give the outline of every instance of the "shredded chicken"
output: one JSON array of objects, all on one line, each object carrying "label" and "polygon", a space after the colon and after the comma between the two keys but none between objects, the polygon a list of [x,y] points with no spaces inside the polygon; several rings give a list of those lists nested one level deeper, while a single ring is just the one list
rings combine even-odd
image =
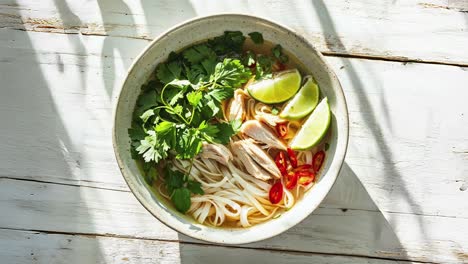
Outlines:
[{"label": "shredded chicken", "polygon": [[281,173],[278,168],[273,159],[262,149],[257,145],[256,145],[252,139],[246,139],[248,140],[244,140],[238,141],[247,154],[260,165],[261,165],[263,169],[264,169],[276,178],[280,178],[281,177]]},{"label": "shredded chicken", "polygon": [[258,179],[266,181],[267,180],[271,179],[271,175],[265,170],[257,163],[253,160],[253,157],[252,157],[247,153],[242,144],[242,141],[231,142],[231,149],[236,158],[241,161],[247,171],[253,176]]},{"label": "shredded chicken", "polygon": [[234,94],[234,96],[229,105],[227,111],[227,118],[229,121],[236,120],[241,119],[239,120],[244,120],[245,116],[245,112],[244,97],[245,96],[241,89],[237,89]]},{"label": "shredded chicken", "polygon": [[287,122],[287,120],[283,119],[276,115],[270,114],[268,113],[260,112],[255,115],[255,119],[256,119],[267,124],[272,127],[274,127],[278,124]]},{"label": "shredded chicken", "polygon": [[231,153],[228,148],[221,144],[212,143],[208,143],[204,142],[203,145],[202,152],[200,153],[200,157],[203,158],[209,159],[213,159],[224,165],[227,165],[229,161],[233,160],[233,157]]},{"label": "shredded chicken", "polygon": [[243,133],[259,142],[263,143],[271,147],[283,150],[286,150],[286,145],[264,124],[256,120],[249,120],[244,122],[240,130]]}]

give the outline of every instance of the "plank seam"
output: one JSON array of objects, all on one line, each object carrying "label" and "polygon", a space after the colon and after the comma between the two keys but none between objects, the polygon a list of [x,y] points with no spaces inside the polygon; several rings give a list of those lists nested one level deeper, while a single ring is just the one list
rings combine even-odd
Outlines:
[{"label": "plank seam", "polygon": [[334,256],[352,257],[372,259],[379,260],[400,261],[417,263],[421,263],[440,264],[437,262],[433,262],[417,260],[393,258],[385,257],[371,256],[356,254],[349,254],[331,253],[323,252],[305,251],[284,249],[272,248],[260,248],[244,246],[232,245],[209,244],[209,243],[187,241],[166,239],[146,238],[142,238],[131,236],[108,234],[82,233],[76,233],[63,231],[52,231],[31,229],[11,228],[0,227],[0,230],[5,230],[23,232],[34,232],[38,234],[64,235],[97,238],[95,237],[111,238],[126,239],[130,239],[148,241],[168,242],[209,247],[230,248],[243,249],[247,249],[259,251],[270,251],[282,253],[287,253],[301,255],[311,255]]},{"label": "plank seam", "polygon": [[[468,67],[468,63],[445,62],[436,60],[414,59],[409,58],[404,56],[392,56],[384,57],[375,55],[369,55],[348,53],[344,53],[329,51],[320,51],[324,56],[349,58],[360,59],[395,62],[410,63],[430,64],[463,67]],[[86,36],[107,37],[125,38],[132,39],[142,40],[150,42],[155,38],[133,36],[115,35],[109,35],[105,33],[96,33],[76,31],[46,31],[34,30],[23,28],[17,28],[5,26],[0,26],[0,29],[4,29],[21,31],[28,32],[38,32],[54,34],[61,34],[82,35]]]},{"label": "plank seam", "polygon": [[[319,208],[324,209],[334,209],[341,210],[344,212],[348,210],[355,211],[363,211],[375,213],[381,212],[393,214],[411,215],[415,215],[425,217],[439,217],[443,218],[464,219],[468,219],[468,217],[460,216],[451,216],[428,214],[418,213],[410,212],[412,213],[407,212],[389,211],[377,209],[373,210],[371,209],[353,208],[349,207],[345,208],[331,207],[323,206],[319,206]],[[31,179],[19,178],[8,176],[0,176],[0,179],[4,179],[16,181],[20,181],[40,183],[48,184],[74,187],[81,188],[89,188],[98,189],[128,193],[133,193],[129,190],[117,189],[112,188],[92,186],[76,184],[55,182],[40,180]]]}]

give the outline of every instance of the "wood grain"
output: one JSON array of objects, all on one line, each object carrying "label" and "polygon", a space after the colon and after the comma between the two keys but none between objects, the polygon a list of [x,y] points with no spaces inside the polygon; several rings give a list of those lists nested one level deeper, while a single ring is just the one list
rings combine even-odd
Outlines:
[{"label": "wood grain", "polygon": [[216,246],[207,246],[196,244],[181,244],[174,242],[121,238],[114,238],[95,236],[51,234],[39,232],[19,231],[0,229],[0,253],[3,263],[27,264],[32,263],[44,264],[63,263],[75,264],[90,263],[138,263],[143,264],[162,263],[188,263],[192,264],[219,263],[233,264],[242,263],[360,263],[376,263],[380,264],[401,263],[409,262],[372,259],[344,256],[336,256],[319,254],[276,252],[278,251],[231,248]]},{"label": "wood grain", "polygon": [[298,0],[287,2],[278,0],[268,1],[205,1],[153,1],[149,0],[137,1],[110,0],[88,1],[81,0],[55,1],[50,0],[38,2],[25,0],[15,1],[9,0],[0,5],[0,27],[32,31],[105,36],[120,36],[150,40],[168,28],[190,18],[222,12],[237,12],[266,17],[285,24],[308,38],[323,52],[336,55],[357,56],[405,61],[421,61],[462,65],[468,65],[468,53],[462,52],[468,45],[468,4],[462,1],[442,0],[415,0],[397,1],[391,0],[369,1],[365,0],[351,1],[330,0],[326,1],[314,1]]}]

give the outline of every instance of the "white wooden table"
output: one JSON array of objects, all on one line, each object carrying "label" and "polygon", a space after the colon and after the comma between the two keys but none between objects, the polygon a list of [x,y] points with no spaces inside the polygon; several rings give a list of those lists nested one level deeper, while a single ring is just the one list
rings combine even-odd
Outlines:
[{"label": "white wooden table", "polygon": [[[272,0],[268,1],[128,0],[0,0],[0,263],[316,263],[380,263],[405,262],[468,263],[468,0],[352,0],[302,1]],[[303,222],[281,235],[261,242],[234,247],[207,244],[177,233],[157,221],[138,203],[125,184],[116,164],[111,143],[112,109],[123,77],[132,60],[149,41],[171,26],[190,18],[218,12],[242,12],[267,17],[292,27],[312,41],[333,67],[344,87],[350,114],[350,146],[340,177],[321,207]]]}]

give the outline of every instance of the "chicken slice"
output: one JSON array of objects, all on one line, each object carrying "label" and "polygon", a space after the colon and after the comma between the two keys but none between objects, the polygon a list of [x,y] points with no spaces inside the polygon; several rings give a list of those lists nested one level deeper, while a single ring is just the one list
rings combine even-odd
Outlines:
[{"label": "chicken slice", "polygon": [[283,150],[287,149],[286,145],[264,124],[256,120],[249,120],[244,122],[240,130],[243,133],[259,142],[263,143],[271,147]]},{"label": "chicken slice", "polygon": [[264,169],[276,178],[280,178],[281,177],[281,173],[275,163],[273,159],[262,149],[257,145],[255,144],[253,140],[249,139],[245,140],[240,140],[239,142],[246,153]]},{"label": "chicken slice", "polygon": [[232,154],[228,148],[221,144],[213,143],[209,143],[203,142],[202,152],[200,153],[200,157],[202,158],[211,159],[215,160],[224,165],[227,165],[229,161],[233,160],[233,158]]},{"label": "chicken slice", "polygon": [[229,105],[227,111],[227,118],[229,121],[236,120],[241,119],[239,120],[244,120],[245,116],[244,95],[245,96],[242,90],[238,89],[234,92],[234,96]]},{"label": "chicken slice", "polygon": [[279,116],[267,113],[259,112],[261,113],[259,113],[255,115],[255,119],[256,119],[267,124],[272,127],[274,127],[278,124],[287,122],[288,121],[279,117]]},{"label": "chicken slice", "polygon": [[271,175],[266,171],[260,167],[260,165],[255,162],[249,155],[242,146],[241,142],[237,141],[238,142],[232,142],[231,145],[231,149],[233,153],[241,162],[249,173],[256,178],[262,180],[266,181],[270,179],[271,179]]}]

